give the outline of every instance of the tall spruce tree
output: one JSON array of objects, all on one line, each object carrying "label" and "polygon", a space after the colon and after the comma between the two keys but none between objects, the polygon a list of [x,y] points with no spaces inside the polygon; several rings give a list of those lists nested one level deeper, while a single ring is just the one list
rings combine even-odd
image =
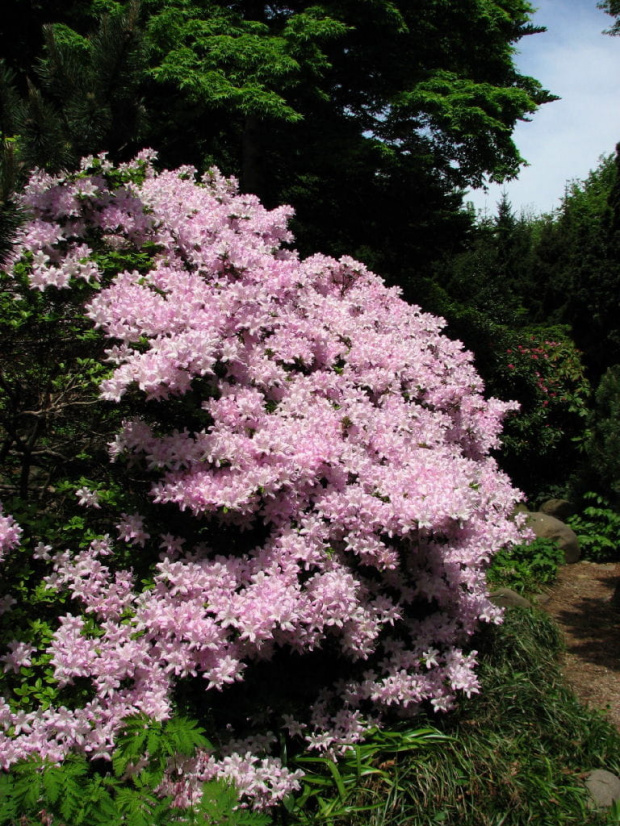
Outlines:
[{"label": "tall spruce tree", "polygon": [[527,289],[524,283],[527,278],[533,243],[532,221],[524,215],[517,217],[505,192],[497,205],[497,211],[495,217],[482,217],[478,219],[463,251],[457,255],[449,257],[438,267],[437,278],[454,301],[481,312],[494,324],[503,324],[513,328],[518,328],[531,321],[524,305],[527,299]]}]

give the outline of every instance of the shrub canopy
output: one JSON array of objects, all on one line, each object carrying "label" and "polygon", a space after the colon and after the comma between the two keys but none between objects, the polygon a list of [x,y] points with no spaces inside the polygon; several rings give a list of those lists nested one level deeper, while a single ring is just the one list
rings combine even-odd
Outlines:
[{"label": "shrub canopy", "polygon": [[[155,173],[149,151],[117,170],[103,157],[86,159],[77,175],[34,174],[21,200],[30,215],[5,271],[26,274],[30,289],[57,298],[87,284],[90,295],[83,312],[109,340],[110,375],[101,383],[101,404],[126,409],[125,423],[110,443],[111,460],[126,468],[127,490],[122,513],[102,491],[82,485],[76,492],[80,504],[109,529],[75,547],[35,546],[48,588],[69,597],[43,650],[18,639],[8,644],[4,670],[18,672],[38,655],[47,657],[59,688],[87,683],[88,698],[19,712],[10,695],[2,699],[0,749],[4,768],[33,751],[60,761],[71,749],[108,757],[123,719],[137,710],[162,721],[181,709],[207,718],[219,695],[248,687],[243,701],[256,736],[195,760],[185,773],[196,782],[219,774],[230,778],[259,805],[280,798],[297,779],[273,757],[257,756],[273,726],[305,739],[305,746],[334,753],[389,715],[414,715],[424,702],[438,710],[452,708],[457,692],[476,692],[475,655],[462,648],[480,621],[499,621],[502,613],[489,602],[483,571],[495,550],[519,539],[520,529],[508,518],[519,496],[491,456],[508,403],[485,399],[469,353],[441,333],[443,322],[408,304],[357,261],[316,255],[303,260],[290,248],[289,207],[266,211],[255,196],[238,194],[236,183],[213,170],[197,181],[192,167]],[[284,687],[280,705],[265,712],[253,673]],[[10,519],[2,516],[6,555],[14,553],[19,534]],[[300,685],[305,661],[317,679]],[[135,496],[137,478],[150,495]]]}]

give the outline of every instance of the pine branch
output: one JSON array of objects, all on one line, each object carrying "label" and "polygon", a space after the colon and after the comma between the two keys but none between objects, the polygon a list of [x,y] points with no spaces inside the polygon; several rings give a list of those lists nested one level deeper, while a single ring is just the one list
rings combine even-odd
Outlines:
[{"label": "pine branch", "polygon": [[69,166],[75,158],[72,147],[63,118],[43,96],[40,90],[29,79],[28,84],[28,96],[21,121],[18,125],[20,137],[20,153],[26,166],[31,167],[38,166],[55,172]]}]

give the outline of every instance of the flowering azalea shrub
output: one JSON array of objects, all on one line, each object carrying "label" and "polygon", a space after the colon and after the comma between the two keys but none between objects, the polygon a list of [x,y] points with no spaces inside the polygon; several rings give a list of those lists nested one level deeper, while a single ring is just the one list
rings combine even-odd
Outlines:
[{"label": "flowering azalea shrub", "polygon": [[[527,399],[529,409],[540,411],[540,415],[547,414],[549,418],[547,439],[550,445],[558,444],[567,429],[575,430],[575,424],[570,428],[569,422],[571,415],[577,421],[587,417],[588,403],[591,391],[579,353],[563,327],[543,329],[542,334],[522,336],[520,341],[506,349],[506,355],[501,360],[506,384],[518,388],[520,381],[525,387],[529,382],[531,399]],[[555,335],[556,340],[550,340],[549,335]]]},{"label": "flowering azalea shrub", "polygon": [[[124,719],[137,712],[165,721],[179,711],[200,716],[219,748],[179,762],[161,790],[189,802],[202,781],[228,777],[258,807],[271,804],[296,786],[299,777],[272,754],[278,731],[317,751],[335,754],[390,716],[413,716],[424,703],[436,710],[451,709],[459,692],[476,693],[475,654],[463,648],[480,621],[499,622],[502,613],[489,602],[484,570],[495,551],[523,538],[509,516],[519,495],[491,457],[508,403],[485,399],[469,353],[441,333],[443,322],[406,303],[359,262],[316,255],[302,261],[290,247],[289,207],[269,211],[214,170],[197,180],[193,168],[155,173],[149,152],[117,170],[103,157],[87,159],[79,173],[59,178],[36,172],[22,196],[30,216],[5,271],[26,274],[30,289],[53,295],[89,286],[84,314],[108,339],[109,374],[101,384],[101,403],[123,408],[127,417],[110,445],[110,460],[125,469],[128,493],[120,510],[106,491],[75,485],[75,505],[106,529],[71,547],[32,546],[47,589],[65,600],[45,646],[8,640],[1,657],[9,675],[42,661],[61,692],[79,684],[87,691],[25,711],[9,692],[0,703],[0,761],[4,769],[32,752],[60,761],[71,751],[108,758]],[[5,555],[20,539],[10,518],[2,516]],[[264,686],[273,691],[273,707],[264,707]]]},{"label": "flowering azalea shrub", "polygon": [[19,543],[20,537],[22,532],[21,529],[12,516],[3,514],[2,506],[0,504],[0,562],[6,553],[16,547]]}]

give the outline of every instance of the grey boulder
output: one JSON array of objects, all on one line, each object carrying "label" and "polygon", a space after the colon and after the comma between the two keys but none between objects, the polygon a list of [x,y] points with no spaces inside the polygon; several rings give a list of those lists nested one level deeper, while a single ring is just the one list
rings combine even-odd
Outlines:
[{"label": "grey boulder", "polygon": [[620,801],[620,778],[608,771],[601,769],[596,769],[589,774],[585,780],[585,784],[590,794],[593,805],[597,808],[610,808],[615,801]]},{"label": "grey boulder", "polygon": [[528,608],[532,607],[529,601],[510,588],[502,587],[491,592],[490,599],[495,605],[502,608],[513,607],[519,607]]},{"label": "grey boulder", "polygon": [[548,500],[542,504],[539,509],[541,512],[554,517],[563,521],[575,513],[575,508],[568,500],[556,498]]},{"label": "grey boulder", "polygon": [[527,526],[532,529],[536,537],[540,538],[544,538],[556,541],[560,549],[564,552],[565,562],[569,564],[577,562],[580,558],[580,550],[578,538],[574,531],[560,520],[547,514],[540,512],[536,512],[529,515],[527,519]]}]

